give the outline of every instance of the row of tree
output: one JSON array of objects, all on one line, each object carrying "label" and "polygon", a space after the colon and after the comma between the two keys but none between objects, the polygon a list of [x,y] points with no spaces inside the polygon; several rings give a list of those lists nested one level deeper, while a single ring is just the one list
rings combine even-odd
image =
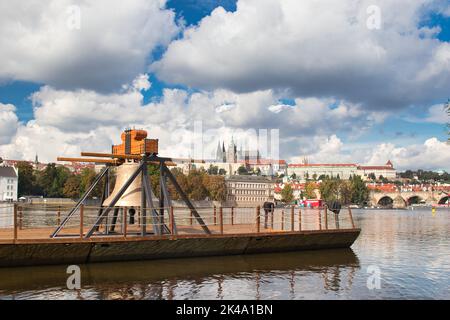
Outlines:
[{"label": "row of tree", "polygon": [[[96,176],[96,172],[90,168],[85,168],[78,174],[72,173],[68,168],[54,164],[48,164],[44,170],[40,171],[33,169],[32,165],[27,162],[21,162],[17,165],[19,173],[19,177],[18,190],[19,196],[41,196],[53,198],[60,198],[64,197],[71,198],[76,198],[82,195],[85,191],[93,182]],[[102,190],[100,185],[93,192],[93,197],[100,197]]]},{"label": "row of tree", "polygon": [[[361,206],[367,203],[369,198],[369,190],[360,176],[351,176],[348,181],[337,178],[324,178],[318,187],[320,192],[321,197],[325,202],[338,201],[343,205],[356,204]],[[318,198],[315,192],[317,185],[312,182],[307,182],[304,189],[301,194],[301,198],[314,199]],[[282,190],[281,193],[282,201],[286,203],[292,203],[295,198],[291,184],[287,184]]]},{"label": "row of tree", "polygon": [[[41,171],[34,170],[32,166],[27,162],[22,162],[18,164],[19,174],[19,196],[29,195],[53,198],[79,198],[91,186],[97,175],[94,169],[89,168],[85,168],[79,173],[73,173],[65,167],[52,164],[47,165],[45,169]],[[221,201],[225,200],[226,194],[225,180],[223,176],[217,175],[210,175],[206,170],[190,170],[189,174],[185,174],[179,169],[172,169],[172,171],[183,190],[191,200],[203,200],[207,199],[217,201]],[[160,192],[159,187],[159,167],[150,164],[148,170],[150,177],[151,185],[156,196],[159,197]],[[173,185],[169,181],[168,186],[172,199],[177,200],[180,198]],[[100,183],[93,191],[90,196],[100,198],[102,194],[102,186]],[[112,176],[111,183],[111,188],[113,188],[115,179]]]},{"label": "row of tree", "polygon": [[450,174],[446,172],[440,173],[435,172],[431,171],[421,170],[420,169],[416,171],[408,170],[399,174],[401,178],[410,179],[412,184],[416,183],[431,182],[450,182]]}]

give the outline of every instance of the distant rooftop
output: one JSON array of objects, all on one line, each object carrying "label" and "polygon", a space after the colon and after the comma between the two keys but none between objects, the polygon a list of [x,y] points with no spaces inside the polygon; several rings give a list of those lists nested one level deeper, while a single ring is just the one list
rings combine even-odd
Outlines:
[{"label": "distant rooftop", "polygon": [[232,181],[251,182],[275,182],[275,180],[270,177],[264,176],[241,175],[234,175],[232,176],[227,176],[225,179],[228,181]]},{"label": "distant rooftop", "polygon": [[17,178],[17,174],[13,167],[4,166],[0,166],[0,177],[15,178]]},{"label": "distant rooftop", "polygon": [[344,164],[340,163],[342,164],[289,164],[289,167],[356,167],[359,165],[355,164]]}]

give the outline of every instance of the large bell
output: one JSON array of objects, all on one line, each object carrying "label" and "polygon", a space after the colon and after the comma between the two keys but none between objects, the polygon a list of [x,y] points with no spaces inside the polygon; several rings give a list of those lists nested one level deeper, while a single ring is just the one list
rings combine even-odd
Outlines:
[{"label": "large bell", "polygon": [[[141,207],[142,183],[142,175],[138,175],[115,205],[117,207]],[[116,180],[115,185],[113,191],[109,197],[104,201],[103,206],[109,206],[114,198],[132,175],[139,168],[140,164],[138,163],[125,163],[116,168]],[[159,203],[157,198],[153,197],[153,202],[154,206],[158,206]]]}]

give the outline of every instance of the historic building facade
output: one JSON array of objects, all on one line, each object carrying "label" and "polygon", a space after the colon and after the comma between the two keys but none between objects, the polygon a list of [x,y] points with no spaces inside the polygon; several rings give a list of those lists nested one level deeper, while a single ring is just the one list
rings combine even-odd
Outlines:
[{"label": "historic building facade", "polygon": [[18,201],[18,171],[15,167],[7,166],[0,166],[0,202],[9,201]]},{"label": "historic building facade", "polygon": [[269,177],[255,176],[230,176],[225,178],[227,192],[226,197],[226,204],[229,206],[238,206],[242,207],[249,206],[253,207],[259,205],[263,205],[267,201],[274,201],[275,180]]},{"label": "historic building facade", "polygon": [[381,176],[388,179],[395,179],[397,175],[396,171],[391,161],[388,161],[385,165],[379,166],[369,166],[354,164],[311,164],[307,163],[299,164],[289,164],[287,168],[287,177],[295,177],[295,179],[303,181],[309,179],[318,179],[322,176],[334,177],[334,178],[338,177],[342,179],[347,179],[354,175],[361,176],[364,180],[368,180],[371,176],[375,176],[377,180]]}]

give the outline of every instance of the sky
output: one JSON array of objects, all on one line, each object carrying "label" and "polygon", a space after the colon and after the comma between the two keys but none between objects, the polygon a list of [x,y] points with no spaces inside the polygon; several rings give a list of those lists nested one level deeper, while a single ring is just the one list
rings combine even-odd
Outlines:
[{"label": "sky", "polygon": [[120,132],[130,127],[147,129],[150,137],[160,139],[161,154],[165,156],[213,158],[219,140],[228,144],[233,138],[242,148],[256,149],[255,135],[276,140],[273,129],[279,133],[279,157],[293,164],[307,158],[310,163],[341,163],[384,164],[390,159],[398,170],[419,169],[450,171],[450,148],[446,126],[448,119],[442,106],[450,97],[450,2],[438,0],[413,0],[408,2],[389,0],[302,1],[292,0],[140,0],[124,1],[20,0],[14,2],[0,0],[0,158],[31,160],[37,154],[42,162],[54,162],[57,156],[78,156],[81,151],[109,152],[112,143],[120,143]]}]

